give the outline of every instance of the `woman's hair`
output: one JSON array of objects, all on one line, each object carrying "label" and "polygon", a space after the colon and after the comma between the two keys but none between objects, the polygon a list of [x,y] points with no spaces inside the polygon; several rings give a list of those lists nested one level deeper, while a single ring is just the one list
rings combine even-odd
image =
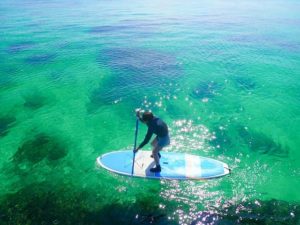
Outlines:
[{"label": "woman's hair", "polygon": [[142,116],[142,120],[145,122],[151,121],[153,118],[154,117],[152,112],[144,112]]}]

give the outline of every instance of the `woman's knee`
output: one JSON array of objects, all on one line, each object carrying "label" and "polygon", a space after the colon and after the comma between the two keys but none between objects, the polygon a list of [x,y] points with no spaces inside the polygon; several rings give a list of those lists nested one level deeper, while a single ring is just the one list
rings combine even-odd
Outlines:
[{"label": "woman's knee", "polygon": [[157,145],[154,149],[153,147],[152,153],[155,154],[159,153],[159,152],[162,148],[158,146]]},{"label": "woman's knee", "polygon": [[155,147],[157,146],[157,139],[155,138],[151,143],[152,146]]}]

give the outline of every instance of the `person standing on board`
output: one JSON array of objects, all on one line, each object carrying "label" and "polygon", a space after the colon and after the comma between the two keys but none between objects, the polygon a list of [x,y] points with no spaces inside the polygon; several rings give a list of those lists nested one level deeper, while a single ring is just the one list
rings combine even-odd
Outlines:
[{"label": "person standing on board", "polygon": [[153,134],[156,134],[156,136],[151,143],[151,144],[153,148],[151,157],[153,157],[156,165],[155,167],[150,169],[151,172],[161,172],[160,159],[161,156],[159,152],[160,151],[166,146],[170,144],[170,140],[169,136],[168,127],[166,123],[162,120],[160,118],[156,117],[151,113],[153,112],[145,112],[141,114],[138,110],[136,114],[140,121],[146,124],[148,128],[147,134],[146,135],[143,141],[134,151],[135,153],[145,145],[149,142]]}]

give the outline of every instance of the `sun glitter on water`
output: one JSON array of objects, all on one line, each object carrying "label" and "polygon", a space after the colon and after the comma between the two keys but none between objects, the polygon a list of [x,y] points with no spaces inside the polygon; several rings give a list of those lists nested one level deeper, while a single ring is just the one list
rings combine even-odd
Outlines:
[{"label": "sun glitter on water", "polygon": [[[177,120],[172,123],[170,131],[171,135],[171,145],[174,151],[180,151],[187,150],[187,148],[189,152],[197,151],[197,150],[201,151],[208,152],[213,149],[213,147],[209,145],[209,141],[213,140],[214,136],[205,125],[201,124],[198,124],[192,120],[183,119],[181,120]],[[185,146],[189,146],[188,148]]]}]

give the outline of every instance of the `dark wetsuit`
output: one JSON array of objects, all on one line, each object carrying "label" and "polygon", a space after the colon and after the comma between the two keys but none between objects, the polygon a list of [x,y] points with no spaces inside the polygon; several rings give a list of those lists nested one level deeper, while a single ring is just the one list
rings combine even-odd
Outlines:
[{"label": "dark wetsuit", "polygon": [[168,136],[168,128],[165,122],[160,119],[156,117],[154,117],[148,124],[147,122],[148,129],[147,133],[143,141],[139,146],[138,148],[140,149],[149,142],[153,134],[153,133],[157,135],[158,138],[163,138]]}]

